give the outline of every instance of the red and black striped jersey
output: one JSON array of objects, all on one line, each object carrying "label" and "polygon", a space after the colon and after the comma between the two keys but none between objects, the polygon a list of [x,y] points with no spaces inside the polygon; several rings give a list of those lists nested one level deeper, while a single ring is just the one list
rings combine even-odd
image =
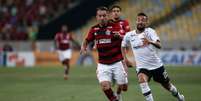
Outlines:
[{"label": "red and black striped jersey", "polygon": [[72,39],[72,35],[70,33],[66,33],[66,34],[61,32],[57,32],[59,33],[56,33],[55,38],[57,49],[61,50],[65,50],[70,48],[70,42]]},{"label": "red and black striped jersey", "polygon": [[96,47],[98,51],[99,61],[99,63],[108,64],[112,64],[116,62],[121,61],[123,59],[121,51],[121,40],[119,38],[115,37],[114,38],[114,34],[120,31],[120,27],[113,23],[109,23],[105,26],[96,25],[91,28],[86,38],[87,43],[88,42],[95,41]]},{"label": "red and black striped jersey", "polygon": [[120,28],[120,34],[122,38],[126,33],[130,31],[130,29],[129,22],[127,20],[119,19],[120,20],[116,20],[114,21],[113,19],[113,23],[115,23],[117,27],[118,25]]}]

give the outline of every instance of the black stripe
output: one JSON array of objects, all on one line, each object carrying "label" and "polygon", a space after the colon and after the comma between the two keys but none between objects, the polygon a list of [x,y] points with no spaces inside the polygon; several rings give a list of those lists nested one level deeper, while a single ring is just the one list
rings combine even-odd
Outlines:
[{"label": "black stripe", "polygon": [[172,93],[173,96],[177,97],[178,96],[178,92],[175,94]]},{"label": "black stripe", "polygon": [[113,58],[114,58],[120,54],[121,54],[121,51],[117,51],[112,53],[110,54],[112,55],[104,56],[100,56],[99,54],[99,59],[109,60]]},{"label": "black stripe", "polygon": [[151,91],[149,91],[147,92],[142,95],[147,96],[152,93],[151,92]]},{"label": "black stripe", "polygon": [[99,61],[100,63],[105,64],[114,64],[115,63],[123,60],[123,58],[121,59],[119,59],[111,61],[106,61],[106,62],[102,60],[103,61]]},{"label": "black stripe", "polygon": [[108,47],[103,47],[96,49],[100,52],[108,52],[115,48],[119,47],[119,50],[121,46],[119,45],[115,45],[113,44]]},{"label": "black stripe", "polygon": [[115,48],[111,49],[98,49],[98,52],[101,54],[107,54],[112,55],[109,53],[113,53],[111,54],[118,52],[118,53],[122,51],[121,50],[120,48]]}]

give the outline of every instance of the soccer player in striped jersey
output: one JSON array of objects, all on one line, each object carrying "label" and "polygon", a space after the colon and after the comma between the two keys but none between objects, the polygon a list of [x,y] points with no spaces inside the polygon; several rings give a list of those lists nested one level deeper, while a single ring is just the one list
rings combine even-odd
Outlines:
[{"label": "soccer player in striped jersey", "polygon": [[122,39],[123,37],[126,33],[130,31],[130,29],[129,22],[125,19],[121,18],[122,14],[122,12],[121,14],[122,8],[121,7],[117,5],[113,5],[110,10],[111,16],[113,23],[118,24],[116,25],[120,26],[121,30],[120,28],[120,35]]},{"label": "soccer player in striped jersey", "polygon": [[159,38],[155,30],[149,27],[147,27],[148,21],[148,16],[144,13],[138,13],[137,18],[137,22],[136,20],[137,25],[137,29],[129,32],[125,35],[123,40],[122,43],[122,54],[124,58],[124,61],[128,61],[128,60],[125,53],[125,47],[127,47],[130,43],[133,52],[136,63],[136,68],[138,79],[138,80],[142,93],[147,101],[154,101],[151,91],[150,87],[149,87],[148,83],[150,80],[152,76],[153,78],[153,80],[159,83],[167,90],[171,92],[173,96],[175,96],[178,100],[179,101],[184,101],[184,96],[181,94],[179,92],[175,86],[171,83],[167,73],[162,62],[157,53],[158,49],[162,48],[161,47],[160,39]]},{"label": "soccer player in striped jersey", "polygon": [[99,56],[97,67],[97,77],[103,92],[104,92],[107,97],[109,100],[110,101],[119,101],[119,99],[115,95],[111,87],[112,78],[114,75],[114,78],[119,86],[121,86],[122,90],[125,91],[127,90],[127,87],[126,88],[125,85],[127,86],[127,81],[128,82],[127,78],[127,74],[126,70],[127,68],[123,63],[122,61],[123,59],[121,51],[121,41],[118,36],[116,36],[120,28],[113,23],[109,22],[109,12],[108,8],[104,7],[100,7],[99,9],[98,7],[96,14],[96,18],[98,22],[98,24],[90,28],[89,33],[88,33],[86,38],[84,40],[81,49],[81,54],[87,53],[86,52],[87,48],[86,50],[88,44],[91,42],[95,41],[96,46],[98,53],[98,58]]},{"label": "soccer player in striped jersey", "polygon": [[[110,9],[111,20],[115,25],[120,27],[119,32],[121,32],[117,35],[120,37],[119,40],[122,40],[125,34],[130,31],[130,29],[129,22],[125,19],[122,18],[122,9],[121,7],[117,5],[113,5]],[[119,85],[117,88],[116,94],[120,101],[122,101],[121,91],[121,87]],[[129,63],[128,67],[131,67],[132,65],[132,63]],[[115,84],[115,81],[113,81],[113,84]]]},{"label": "soccer player in striped jersey", "polygon": [[70,47],[70,42],[74,42],[75,41],[72,37],[71,33],[68,32],[68,27],[66,25],[62,25],[61,30],[60,32],[56,33],[55,38],[56,46],[59,59],[64,66],[64,79],[67,80],[68,78],[69,71],[70,67],[70,61],[72,53],[71,46]]}]

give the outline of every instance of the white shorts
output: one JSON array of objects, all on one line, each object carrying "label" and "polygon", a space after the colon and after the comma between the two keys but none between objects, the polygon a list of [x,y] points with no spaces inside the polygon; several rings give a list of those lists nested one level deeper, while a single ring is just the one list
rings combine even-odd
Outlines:
[{"label": "white shorts", "polygon": [[121,61],[120,62],[116,62],[116,63],[110,65],[98,63],[97,70],[96,70],[98,81],[99,79],[99,83],[104,82],[102,81],[107,81],[112,82],[113,79],[115,79],[117,84],[119,85],[126,84],[128,83],[127,74],[125,71],[124,66]]},{"label": "white shorts", "polygon": [[72,50],[70,49],[66,49],[68,50],[60,50],[56,51],[58,52],[59,59],[61,62],[65,60],[66,59],[70,59],[72,55]]}]

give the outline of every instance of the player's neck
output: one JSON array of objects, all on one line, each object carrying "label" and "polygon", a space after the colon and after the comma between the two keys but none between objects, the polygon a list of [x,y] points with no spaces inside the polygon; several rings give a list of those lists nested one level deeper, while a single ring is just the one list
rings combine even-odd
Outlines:
[{"label": "player's neck", "polygon": [[143,30],[145,29],[141,30],[137,29],[136,32],[136,34],[139,34],[145,31]]},{"label": "player's neck", "polygon": [[68,35],[68,33],[66,32],[61,34],[64,36]]},{"label": "player's neck", "polygon": [[68,32],[66,31],[62,31],[63,34],[68,34]]},{"label": "player's neck", "polygon": [[119,18],[114,18],[113,21],[119,21],[121,19]]},{"label": "player's neck", "polygon": [[100,28],[101,27],[103,27],[107,26],[108,23],[99,23]]}]

